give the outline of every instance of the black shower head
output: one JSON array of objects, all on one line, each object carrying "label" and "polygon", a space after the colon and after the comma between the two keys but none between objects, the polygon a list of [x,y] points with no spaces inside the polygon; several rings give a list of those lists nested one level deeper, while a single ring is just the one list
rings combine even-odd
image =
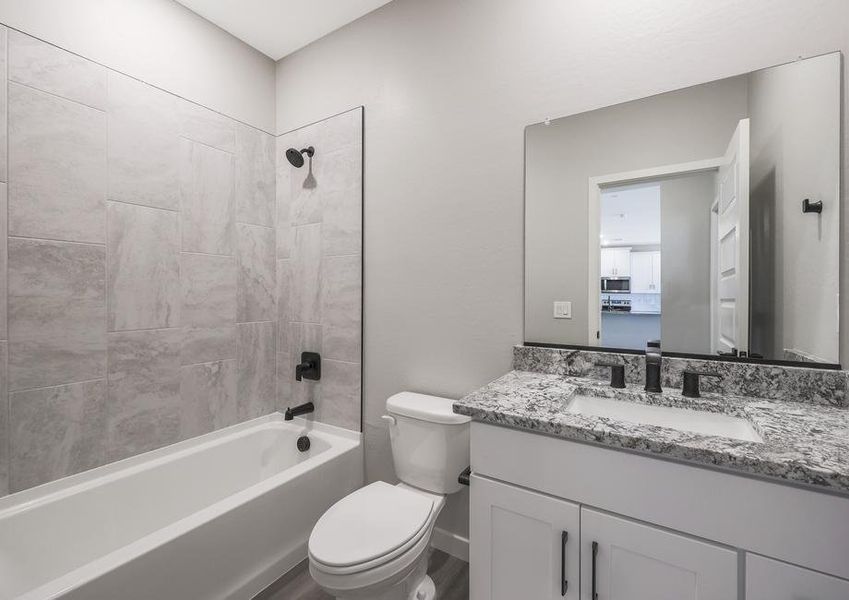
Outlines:
[{"label": "black shower head", "polygon": [[304,165],[303,153],[310,157],[314,156],[314,148],[310,146],[299,151],[294,148],[289,148],[286,152],[287,159],[294,167],[299,168]]}]

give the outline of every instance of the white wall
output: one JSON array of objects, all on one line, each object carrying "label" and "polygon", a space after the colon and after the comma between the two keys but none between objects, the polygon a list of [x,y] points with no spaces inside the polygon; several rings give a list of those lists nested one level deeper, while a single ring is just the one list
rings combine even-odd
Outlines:
[{"label": "white wall", "polygon": [[75,53],[270,133],[274,132],[274,116],[275,74],[272,60],[172,0],[0,0],[0,22]]},{"label": "white wall", "polygon": [[[838,273],[839,213],[837,207],[839,172],[839,74],[840,56],[833,54],[752,74],[749,79],[749,114],[751,118],[752,305],[766,311],[753,315],[751,350],[782,358],[786,349],[792,349],[831,362],[838,361],[838,342],[836,328]],[[800,204],[804,198],[823,202],[824,208],[822,215],[802,214]]]},{"label": "white wall", "polygon": [[[550,0],[397,0],[277,63],[277,129],[282,132],[361,104],[365,105],[365,405],[367,468],[370,479],[393,476],[388,436],[379,419],[386,397],[404,388],[458,397],[510,369],[510,345],[522,341],[523,271],[523,126],[553,116],[576,113],[837,49],[849,50],[849,4],[843,0],[716,0],[574,1]],[[464,532],[466,525],[461,507],[448,512],[442,524]],[[843,328],[844,356],[849,328]]]}]

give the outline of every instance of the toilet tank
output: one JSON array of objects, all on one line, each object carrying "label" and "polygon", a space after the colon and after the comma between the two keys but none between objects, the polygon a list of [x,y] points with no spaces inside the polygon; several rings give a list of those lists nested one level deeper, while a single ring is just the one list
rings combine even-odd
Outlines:
[{"label": "toilet tank", "polygon": [[462,487],[457,478],[470,464],[470,417],[453,413],[453,400],[410,392],[402,392],[391,397],[386,402],[387,419],[390,423],[390,437],[396,474],[401,481],[412,486],[439,494],[449,494],[459,491]]}]

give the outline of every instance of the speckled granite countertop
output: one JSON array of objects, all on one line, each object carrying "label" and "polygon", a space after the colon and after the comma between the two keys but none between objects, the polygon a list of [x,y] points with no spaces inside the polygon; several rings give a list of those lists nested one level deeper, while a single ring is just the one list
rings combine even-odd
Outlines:
[{"label": "speckled granite countertop", "polygon": [[[663,394],[647,394],[634,385],[619,391],[597,380],[525,371],[513,371],[454,403],[454,411],[482,422],[538,432],[563,438],[665,457],[824,489],[849,495],[849,409],[782,401],[705,393],[697,399],[683,397],[678,390],[664,390]],[[746,419],[762,439],[761,443],[687,432],[656,426],[567,412],[567,406],[574,393],[654,405],[661,405],[719,413]]]}]

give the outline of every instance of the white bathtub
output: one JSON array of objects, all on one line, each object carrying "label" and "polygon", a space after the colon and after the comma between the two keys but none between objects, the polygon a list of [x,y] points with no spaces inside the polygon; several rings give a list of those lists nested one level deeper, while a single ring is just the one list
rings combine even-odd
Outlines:
[{"label": "white bathtub", "polygon": [[[362,485],[362,451],[359,434],[298,419],[288,423],[277,413],[34,488],[0,499],[0,599],[177,600],[249,599],[308,555],[305,547],[313,524],[332,503]],[[306,432],[310,437],[312,448],[303,454],[296,449],[296,439]]]}]

